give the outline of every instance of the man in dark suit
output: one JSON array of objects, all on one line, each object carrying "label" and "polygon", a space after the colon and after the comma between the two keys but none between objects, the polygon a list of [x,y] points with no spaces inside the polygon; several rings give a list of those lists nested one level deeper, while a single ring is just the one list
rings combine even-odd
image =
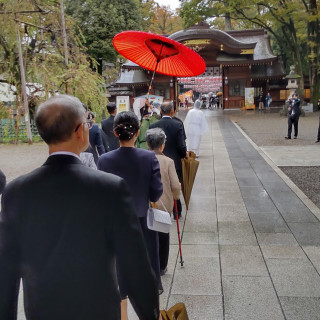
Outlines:
[{"label": "man in dark suit", "polygon": [[128,289],[128,296],[140,319],[150,319],[157,320],[159,316],[159,299],[155,278],[151,270],[141,230],[126,183],[119,177],[85,167],[79,159],[79,154],[87,148],[89,141],[89,132],[83,107],[78,99],[70,96],[57,95],[39,106],[36,115],[36,122],[40,135],[49,146],[49,157],[43,166],[26,175],[20,177],[8,184],[2,196],[2,210],[0,218],[0,320],[16,319],[18,294],[20,279],[23,279],[26,319],[31,320],[39,319],[50,320],[89,320],[120,319],[120,299],[115,269],[115,263],[124,276]]},{"label": "man in dark suit", "polygon": [[[150,128],[154,128],[159,127],[165,132],[166,136],[166,142],[165,147],[163,151],[164,155],[165,155],[174,160],[175,165],[177,174],[181,183],[182,181],[182,165],[181,160],[187,156],[187,150],[185,140],[185,135],[184,130],[183,123],[173,119],[174,113],[174,108],[173,103],[166,102],[161,105],[161,109],[162,119],[150,125]],[[178,215],[180,218],[182,209],[180,200],[177,201],[178,207]]]},{"label": "man in dark suit", "polygon": [[0,172],[0,195],[1,195],[5,187],[6,183],[6,178],[3,172],[2,171],[1,169]]},{"label": "man in dark suit", "polygon": [[105,149],[102,140],[101,133],[99,127],[95,123],[95,117],[94,113],[90,111],[88,114],[87,119],[92,122],[92,126],[89,132],[89,140],[91,148],[94,158],[96,164],[98,163],[99,157],[100,156],[105,153]]},{"label": "man in dark suit", "polygon": [[118,137],[115,136],[113,131],[113,127],[114,119],[117,113],[116,103],[112,102],[107,104],[107,109],[110,116],[106,119],[102,121],[101,126],[103,133],[105,134],[108,146],[107,151],[111,151],[116,149],[120,146]]}]

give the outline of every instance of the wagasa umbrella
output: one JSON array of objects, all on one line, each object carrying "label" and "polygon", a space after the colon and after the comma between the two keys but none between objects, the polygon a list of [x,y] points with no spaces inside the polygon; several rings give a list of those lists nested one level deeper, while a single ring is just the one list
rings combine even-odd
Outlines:
[{"label": "wagasa umbrella", "polygon": [[189,151],[189,157],[181,160],[182,162],[182,191],[185,201],[187,211],[188,209],[189,203],[193,186],[198,168],[199,164],[199,161],[195,160],[196,156],[194,152]]},{"label": "wagasa umbrella", "polygon": [[113,45],[118,52],[126,58],[146,69],[153,71],[153,74],[149,89],[149,91],[152,85],[155,73],[156,72],[170,76],[183,77],[196,76],[202,74],[205,70],[206,66],[204,61],[199,54],[182,44],[166,37],[146,32],[136,31],[125,31],[116,35],[113,40]]}]

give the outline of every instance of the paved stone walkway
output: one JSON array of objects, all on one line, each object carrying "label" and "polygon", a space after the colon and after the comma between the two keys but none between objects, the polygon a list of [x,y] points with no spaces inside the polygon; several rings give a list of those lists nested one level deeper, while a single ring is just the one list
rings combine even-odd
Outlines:
[{"label": "paved stone walkway", "polygon": [[[172,225],[170,256],[168,271],[163,280],[165,291],[161,298],[161,308],[168,308],[180,300],[186,304],[190,320],[283,320],[320,320],[320,223],[297,190],[284,181],[270,161],[266,161],[262,151],[254,146],[230,120],[228,116],[221,111],[213,111],[205,110],[210,130],[202,139],[199,168],[188,212],[180,222],[180,226],[183,230],[182,249],[185,264],[182,268],[178,262],[178,252],[176,226]],[[23,312],[20,306],[19,320],[24,320]],[[131,309],[129,320],[137,319]]]},{"label": "paved stone walkway", "polygon": [[[320,320],[320,222],[306,205],[278,174],[274,167],[269,165],[262,153],[241,132],[221,111],[205,111],[211,131],[202,139],[199,170],[196,179],[188,213],[185,219],[179,222],[183,225],[182,251],[185,264],[183,269],[178,262],[178,251],[175,225],[172,226],[171,239],[171,254],[168,273],[163,277],[165,292],[161,297],[161,308],[167,308],[180,301],[186,304],[190,320],[283,320]],[[132,312],[129,319],[136,319]]]}]

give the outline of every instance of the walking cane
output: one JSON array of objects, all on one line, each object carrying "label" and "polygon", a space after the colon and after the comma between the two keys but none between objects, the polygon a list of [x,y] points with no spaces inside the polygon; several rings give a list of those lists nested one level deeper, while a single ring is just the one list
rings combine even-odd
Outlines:
[{"label": "walking cane", "polygon": [[180,233],[179,224],[178,212],[177,207],[177,202],[175,199],[174,204],[175,213],[176,217],[177,229],[179,244],[180,261],[181,266],[183,267],[183,263],[184,263],[182,256],[181,243]]}]

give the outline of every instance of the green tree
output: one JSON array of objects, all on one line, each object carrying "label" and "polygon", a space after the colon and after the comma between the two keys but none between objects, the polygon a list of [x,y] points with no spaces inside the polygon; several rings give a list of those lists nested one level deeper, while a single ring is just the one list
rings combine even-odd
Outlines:
[{"label": "green tree", "polygon": [[178,31],[182,29],[182,21],[178,14],[172,11],[169,6],[160,6],[158,5],[155,11],[155,14],[151,23],[148,31],[150,31],[157,34],[170,34]]},{"label": "green tree", "polygon": [[66,0],[67,5],[66,12],[74,18],[82,33],[89,55],[95,59],[100,61],[102,59],[109,62],[116,62],[118,55],[112,44],[113,37],[119,32],[127,30],[140,30],[141,20],[140,4],[138,0]]},{"label": "green tree", "polygon": [[[319,61],[319,14],[316,0],[307,1],[301,0],[280,0],[282,1],[271,0],[262,2],[257,0],[237,0],[229,1],[221,0],[217,1],[203,0],[184,0],[182,5],[181,14],[185,26],[187,27],[201,20],[208,20],[215,24],[223,25],[221,18],[225,19],[224,27],[227,29],[227,20],[231,19],[231,26],[236,29],[257,28],[265,28],[271,34],[273,41],[273,46],[277,54],[281,54],[285,63],[287,72],[291,61],[295,64],[297,71],[300,75],[309,74],[312,92],[312,98],[314,102],[318,97],[319,86],[318,79],[320,66]],[[301,89],[304,88],[303,76],[301,79]]]},{"label": "green tree", "polygon": [[90,65],[95,65],[95,61],[90,59],[81,43],[80,39],[74,31],[74,25],[72,19],[67,19],[68,46],[69,66],[65,65],[62,34],[60,3],[53,0],[16,0],[8,1],[0,0],[0,11],[6,13],[0,21],[0,73],[4,75],[6,81],[17,88],[16,95],[17,108],[21,109],[22,101],[20,72],[18,60],[17,39],[17,34],[19,30],[22,40],[22,50],[27,83],[33,88],[29,95],[29,105],[34,106],[51,94],[58,92],[72,94],[76,96],[82,101],[90,105],[97,113],[101,113],[101,106],[107,102],[102,88],[103,79],[95,72],[91,70]]}]

